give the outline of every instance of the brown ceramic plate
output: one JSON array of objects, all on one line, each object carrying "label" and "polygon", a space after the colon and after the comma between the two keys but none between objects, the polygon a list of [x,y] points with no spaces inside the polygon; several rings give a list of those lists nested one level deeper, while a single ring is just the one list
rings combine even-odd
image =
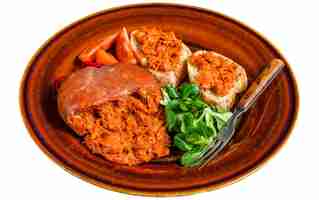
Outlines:
[{"label": "brown ceramic plate", "polygon": [[254,107],[244,116],[232,142],[222,153],[207,166],[201,170],[183,168],[173,162],[169,163],[150,163],[132,167],[115,164],[91,153],[80,143],[80,139],[67,127],[58,114],[55,100],[51,90],[52,81],[58,77],[70,73],[76,66],[74,60],[84,46],[92,39],[100,38],[125,26],[129,31],[144,25],[158,25],[174,31],[181,39],[193,48],[198,47],[210,49],[229,57],[243,66],[247,72],[250,82],[260,72],[261,68],[273,58],[277,57],[286,61],[274,46],[256,32],[239,22],[223,15],[199,8],[166,4],[146,4],[122,7],[104,11],[85,18],[67,27],[55,35],[39,49],[26,69],[20,91],[20,104],[24,121],[32,137],[38,146],[52,159],[59,165],[72,174],[84,180],[104,188],[132,194],[158,196],[169,196],[190,194],[196,192],[212,190],[232,183],[250,174],[272,157],[285,142],[291,132],[298,110],[298,94],[295,80],[287,62],[287,66],[260,98]]}]

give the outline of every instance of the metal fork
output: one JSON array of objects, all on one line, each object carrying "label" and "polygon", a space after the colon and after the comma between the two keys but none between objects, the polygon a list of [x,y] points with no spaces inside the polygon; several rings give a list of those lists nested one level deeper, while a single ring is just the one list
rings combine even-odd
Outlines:
[{"label": "metal fork", "polygon": [[257,99],[264,91],[270,84],[274,79],[280,72],[284,66],[284,62],[279,59],[273,59],[268,66],[265,67],[262,72],[257,78],[250,86],[241,98],[231,117],[227,122],[225,126],[222,128],[216,141],[209,144],[203,152],[199,157],[197,162],[192,165],[201,168],[203,167],[217,155],[218,155],[229,142],[233,136],[235,132],[235,126],[236,122],[241,115],[245,112],[255,103]]}]

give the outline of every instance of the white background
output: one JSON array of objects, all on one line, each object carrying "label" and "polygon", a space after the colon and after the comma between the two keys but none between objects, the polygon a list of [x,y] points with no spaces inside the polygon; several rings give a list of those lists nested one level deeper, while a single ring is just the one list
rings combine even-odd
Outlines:
[{"label": "white background", "polygon": [[[44,0],[40,1],[32,0],[12,0],[8,1],[1,1],[0,6],[0,68],[1,72],[0,83],[0,106],[1,131],[0,146],[0,199],[32,199],[37,200],[68,199],[147,199],[146,197],[130,196],[98,188],[70,175],[47,158],[34,143],[28,134],[21,120],[18,102],[18,90],[22,74],[29,60],[39,46],[54,33],[70,23],[91,13],[115,6],[143,1],[73,0]],[[243,22],[263,34],[279,48],[290,63],[297,78],[300,94],[300,109],[297,123],[289,141],[279,153],[261,169],[252,175],[237,183],[216,191],[194,195],[186,198],[193,199],[275,199],[318,199],[318,180],[319,176],[318,155],[319,138],[318,123],[318,84],[319,31],[319,8],[315,0],[291,1],[278,0],[253,1],[243,0],[205,1],[193,0],[195,1],[182,0],[177,2],[199,6],[222,12]]]}]

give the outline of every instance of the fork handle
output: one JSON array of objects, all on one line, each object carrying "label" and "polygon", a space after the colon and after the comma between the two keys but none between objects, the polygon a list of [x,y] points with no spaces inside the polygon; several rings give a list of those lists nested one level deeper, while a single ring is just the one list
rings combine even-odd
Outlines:
[{"label": "fork handle", "polygon": [[281,59],[273,59],[268,66],[265,67],[260,75],[258,75],[257,79],[255,79],[248,89],[241,98],[238,104],[238,107],[242,109],[244,111],[248,110],[250,107],[262,93],[270,84],[279,73],[281,71],[285,64],[284,63]]}]

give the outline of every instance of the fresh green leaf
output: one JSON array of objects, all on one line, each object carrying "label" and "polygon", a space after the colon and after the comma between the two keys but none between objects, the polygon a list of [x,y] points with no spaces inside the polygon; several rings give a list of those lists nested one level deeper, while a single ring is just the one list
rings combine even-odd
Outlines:
[{"label": "fresh green leaf", "polygon": [[203,148],[193,148],[192,150],[188,151],[182,155],[181,160],[180,160],[182,165],[185,166],[189,167],[195,164],[196,164],[196,163],[202,154],[203,152]]},{"label": "fresh green leaf", "polygon": [[216,129],[214,125],[215,122],[214,119],[213,115],[212,115],[207,112],[205,115],[205,121],[208,127],[210,127],[216,134]]},{"label": "fresh green leaf", "polygon": [[216,132],[217,132],[215,127],[213,126],[208,126],[208,124],[203,121],[200,121],[196,123],[196,131],[200,134],[206,137],[214,137],[216,136]]},{"label": "fresh green leaf", "polygon": [[210,138],[209,137],[205,137],[205,136],[196,132],[192,132],[194,133],[189,134],[185,139],[188,143],[196,145],[203,146],[207,145],[210,141]]},{"label": "fresh green leaf", "polygon": [[176,111],[174,110],[179,110],[179,106],[180,102],[179,101],[174,99],[175,100],[170,100],[166,105],[166,107],[170,109],[171,110]]},{"label": "fresh green leaf", "polygon": [[176,134],[174,137],[174,145],[180,149],[180,150],[185,151],[190,151],[193,147],[193,145],[189,144],[186,142],[184,140],[181,135],[183,134]]},{"label": "fresh green leaf", "polygon": [[225,126],[226,122],[218,118],[215,118],[217,129],[220,130]]},{"label": "fresh green leaf", "polygon": [[184,101],[180,101],[179,103],[179,107],[181,111],[188,111],[189,110],[186,103]]},{"label": "fresh green leaf", "polygon": [[175,99],[173,98],[178,98],[178,95],[176,90],[174,86],[172,85],[167,85],[165,88],[165,90],[170,98]]},{"label": "fresh green leaf", "polygon": [[208,107],[208,105],[199,98],[196,98],[192,100],[192,104],[195,108],[200,109],[202,109]]},{"label": "fresh green leaf", "polygon": [[171,131],[174,127],[176,123],[176,113],[171,110],[172,109],[166,108],[165,110],[166,122],[168,130]]},{"label": "fresh green leaf", "polygon": [[232,114],[231,112],[227,112],[221,113],[214,111],[210,110],[209,113],[210,114],[216,118],[217,118],[225,122],[227,122],[229,118],[230,118]]},{"label": "fresh green leaf", "polygon": [[212,107],[207,104],[201,99],[198,86],[194,84],[184,84],[177,90],[174,86],[170,85],[162,88],[163,100],[162,98],[161,104],[165,106],[165,112],[167,129],[173,137],[174,146],[185,152],[181,159],[181,163],[186,166],[190,166],[197,162],[203,151],[210,143],[215,141],[219,131],[226,123],[232,114],[231,112],[221,111],[214,107]]},{"label": "fresh green leaf", "polygon": [[192,121],[194,121],[192,113],[188,112],[189,113],[183,113],[181,116],[181,132],[184,133],[189,133],[191,130],[194,122]]},{"label": "fresh green leaf", "polygon": [[199,94],[199,87],[195,84],[183,84],[180,88],[179,90],[182,98],[193,97],[198,96]]}]

